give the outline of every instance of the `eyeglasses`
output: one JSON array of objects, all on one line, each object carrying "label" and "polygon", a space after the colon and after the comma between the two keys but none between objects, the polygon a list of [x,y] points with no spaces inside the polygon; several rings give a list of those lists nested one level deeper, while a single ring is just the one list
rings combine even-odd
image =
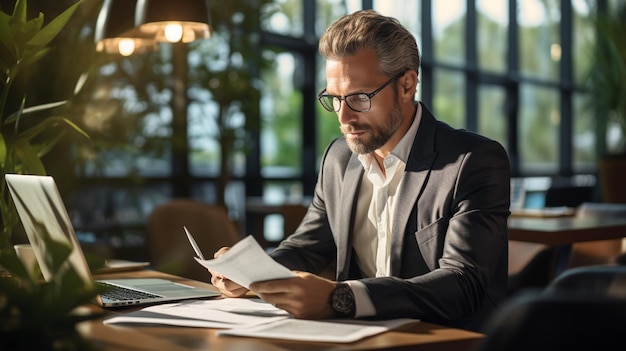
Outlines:
[{"label": "eyeglasses", "polygon": [[371,93],[356,93],[347,95],[343,97],[334,95],[327,94],[325,89],[320,92],[317,97],[321,105],[329,112],[339,112],[341,108],[341,102],[344,101],[349,108],[356,112],[368,112],[371,108],[371,99],[391,83],[406,73],[405,71],[395,75]]}]

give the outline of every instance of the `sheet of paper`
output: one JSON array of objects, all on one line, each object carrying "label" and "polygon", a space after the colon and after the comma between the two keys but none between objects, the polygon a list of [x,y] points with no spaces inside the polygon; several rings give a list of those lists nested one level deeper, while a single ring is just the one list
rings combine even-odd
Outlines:
[{"label": "sheet of paper", "polygon": [[352,342],[396,328],[406,324],[419,321],[414,319],[400,319],[377,321],[365,321],[349,319],[325,320],[320,321],[295,319],[286,312],[257,298],[225,298],[208,300],[192,300],[146,307],[140,310],[121,314],[105,319],[104,324],[150,324],[193,327],[219,328],[218,335],[241,336],[283,339],[288,340],[313,341],[344,343]]},{"label": "sheet of paper", "polygon": [[256,298],[249,299],[241,298],[225,298],[210,300],[192,300],[175,303],[163,304],[146,307],[140,310],[118,315],[104,320],[105,324],[155,324],[181,326],[217,328],[230,328],[265,323],[290,317],[288,313]]},{"label": "sheet of paper", "polygon": [[234,245],[224,254],[218,258],[209,260],[204,260],[194,257],[201,265],[216,271],[242,286],[248,288],[251,283],[258,281],[292,278],[296,274],[273,260],[263,249],[254,238],[253,236],[249,235]]},{"label": "sheet of paper", "polygon": [[366,337],[375,335],[401,326],[410,323],[420,321],[413,319],[399,319],[380,321],[336,320],[325,320],[321,321],[309,320],[302,320],[290,318],[251,326],[222,330],[218,331],[217,335],[242,336],[264,338],[271,338],[289,340],[328,342],[345,343],[354,342]]}]

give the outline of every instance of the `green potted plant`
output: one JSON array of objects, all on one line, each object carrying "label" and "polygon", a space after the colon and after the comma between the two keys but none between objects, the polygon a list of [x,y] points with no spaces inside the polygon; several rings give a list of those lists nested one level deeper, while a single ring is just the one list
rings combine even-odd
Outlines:
[{"label": "green potted plant", "polygon": [[[35,106],[26,107],[26,96],[23,97],[17,111],[7,111],[9,107],[8,100],[12,86],[17,76],[35,63],[51,50],[50,43],[64,27],[80,4],[81,0],[72,5],[44,26],[44,16],[41,12],[37,18],[27,19],[27,0],[17,0],[11,14],[0,11],[0,75],[2,82],[0,93],[0,212],[1,218],[0,249],[5,249],[12,246],[11,236],[19,220],[6,186],[4,175],[8,173],[19,173],[45,175],[47,171],[41,159],[61,140],[66,130],[73,130],[87,137],[83,130],[66,117],[55,114],[55,109],[65,104],[64,101]],[[39,115],[43,111],[51,114],[43,118]]]},{"label": "green potted plant", "polygon": [[[626,3],[618,1],[617,8],[608,10],[603,13],[597,13],[593,21],[596,28],[595,47],[593,53],[593,58],[588,75],[587,84],[589,95],[589,105],[591,112],[597,115],[597,147],[599,156],[598,175],[604,202],[613,202],[626,203],[626,189],[623,185],[623,180],[626,175],[626,35]],[[620,137],[607,144],[607,134],[609,130]]]},{"label": "green potted plant", "polygon": [[91,319],[101,317],[101,313],[82,313],[79,307],[92,301],[102,290],[92,285],[86,284],[82,277],[75,271],[72,265],[66,264],[72,249],[69,242],[55,241],[47,232],[45,226],[40,225],[39,229],[43,235],[43,240],[47,248],[45,257],[54,279],[42,282],[37,270],[30,272],[12,249],[4,249],[0,251],[0,265],[9,273],[0,276],[0,350],[43,350],[47,351],[86,350],[93,349],[92,345],[82,336],[77,328],[78,323]]}]

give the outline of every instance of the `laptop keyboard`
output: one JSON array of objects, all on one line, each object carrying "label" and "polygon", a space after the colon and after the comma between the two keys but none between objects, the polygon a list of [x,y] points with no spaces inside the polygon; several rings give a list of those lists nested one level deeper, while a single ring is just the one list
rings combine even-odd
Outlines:
[{"label": "laptop keyboard", "polygon": [[97,282],[98,285],[107,289],[108,290],[102,293],[101,292],[101,296],[114,300],[121,301],[130,300],[134,300],[152,298],[158,298],[163,296],[154,294],[122,287],[104,282]]}]

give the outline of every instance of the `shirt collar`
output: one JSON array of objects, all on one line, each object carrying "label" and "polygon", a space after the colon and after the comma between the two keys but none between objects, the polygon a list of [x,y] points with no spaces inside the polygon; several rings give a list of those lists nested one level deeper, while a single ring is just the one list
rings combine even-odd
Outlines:
[{"label": "shirt collar", "polygon": [[[406,164],[410,152],[421,120],[422,111],[421,104],[417,103],[417,106],[414,119],[409,129],[401,139],[400,141],[392,151],[388,157],[392,156]],[[370,170],[373,161],[375,163],[372,153],[362,154],[357,156],[366,171]]]}]

